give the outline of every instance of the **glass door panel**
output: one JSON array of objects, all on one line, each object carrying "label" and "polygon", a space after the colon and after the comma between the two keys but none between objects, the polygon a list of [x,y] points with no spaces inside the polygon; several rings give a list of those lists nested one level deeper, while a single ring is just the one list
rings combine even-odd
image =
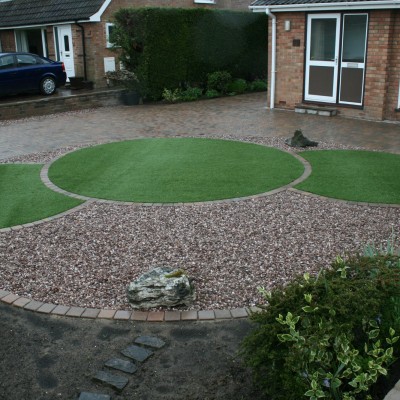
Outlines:
[{"label": "glass door panel", "polygon": [[305,92],[305,100],[309,100],[323,102],[336,102],[337,90],[338,63],[340,14],[313,14],[308,16],[307,46],[306,61]]},{"label": "glass door panel", "polygon": [[365,64],[367,34],[368,14],[344,14],[343,19],[342,52],[341,61],[341,71],[339,103],[357,105],[362,105],[364,84]]}]

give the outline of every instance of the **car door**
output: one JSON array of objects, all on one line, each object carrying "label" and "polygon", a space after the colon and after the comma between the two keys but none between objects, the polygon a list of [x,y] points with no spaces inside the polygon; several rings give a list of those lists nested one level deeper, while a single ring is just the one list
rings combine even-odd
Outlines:
[{"label": "car door", "polygon": [[15,64],[15,59],[14,55],[10,54],[6,54],[1,56],[0,57],[0,95],[3,95],[15,92],[21,85],[20,78]]},{"label": "car door", "polygon": [[17,72],[23,86],[24,90],[28,91],[33,90],[38,90],[42,76],[44,72],[44,65],[40,62],[38,58],[30,54],[17,54]]}]

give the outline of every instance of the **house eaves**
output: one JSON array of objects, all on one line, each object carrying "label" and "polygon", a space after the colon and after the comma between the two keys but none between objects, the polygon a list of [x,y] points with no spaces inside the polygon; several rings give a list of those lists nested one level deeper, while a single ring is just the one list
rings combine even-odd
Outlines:
[{"label": "house eaves", "polygon": [[327,0],[323,1],[319,1],[313,0],[309,1],[299,0],[259,0],[254,2],[248,7],[254,12],[266,12],[267,9],[273,12],[300,12],[323,11],[346,10],[369,10],[373,9],[377,10],[382,9],[400,9],[400,0],[359,0],[347,1],[349,0],[342,1],[338,0],[332,1]]},{"label": "house eaves", "polygon": [[112,0],[38,0],[34,1],[30,0],[11,0],[7,1],[0,1],[0,29],[7,29],[69,23],[76,22],[99,22],[103,13]]}]

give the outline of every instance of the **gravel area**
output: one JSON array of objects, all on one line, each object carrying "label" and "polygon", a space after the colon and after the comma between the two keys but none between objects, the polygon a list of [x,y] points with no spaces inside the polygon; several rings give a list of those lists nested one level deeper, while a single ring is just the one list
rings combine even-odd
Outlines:
[{"label": "gravel area", "polygon": [[[328,267],[336,255],[360,251],[366,243],[373,241],[378,245],[385,242],[394,232],[395,237],[400,238],[400,208],[351,204],[308,196],[288,190],[274,195],[247,200],[226,203],[178,205],[165,207],[111,204],[91,202],[79,210],[56,220],[20,230],[0,233],[0,288],[19,295],[50,303],[85,307],[129,309],[125,293],[127,284],[151,268],[164,265],[182,268],[194,279],[198,297],[191,309],[221,309],[255,305],[260,301],[257,286],[269,288],[288,282],[296,275],[306,272],[316,273],[322,268]],[[51,153],[22,157],[12,162],[45,162],[50,158],[72,148]],[[253,142],[287,148],[281,139],[258,139]],[[322,144],[318,148],[346,148],[331,144]]]}]

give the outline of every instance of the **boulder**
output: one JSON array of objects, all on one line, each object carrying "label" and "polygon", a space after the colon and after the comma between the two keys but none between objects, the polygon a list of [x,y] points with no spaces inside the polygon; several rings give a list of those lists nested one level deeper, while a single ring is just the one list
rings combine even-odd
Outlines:
[{"label": "boulder", "polygon": [[293,137],[285,140],[285,143],[290,146],[295,147],[314,147],[318,146],[318,142],[312,141],[305,137],[302,132],[301,130],[296,130]]},{"label": "boulder", "polygon": [[128,300],[132,308],[137,309],[146,309],[158,307],[172,307],[180,305],[184,305],[189,306],[194,301],[196,296],[194,288],[183,270],[179,269],[175,269],[168,267],[156,267],[129,284],[127,288],[127,294]]}]

